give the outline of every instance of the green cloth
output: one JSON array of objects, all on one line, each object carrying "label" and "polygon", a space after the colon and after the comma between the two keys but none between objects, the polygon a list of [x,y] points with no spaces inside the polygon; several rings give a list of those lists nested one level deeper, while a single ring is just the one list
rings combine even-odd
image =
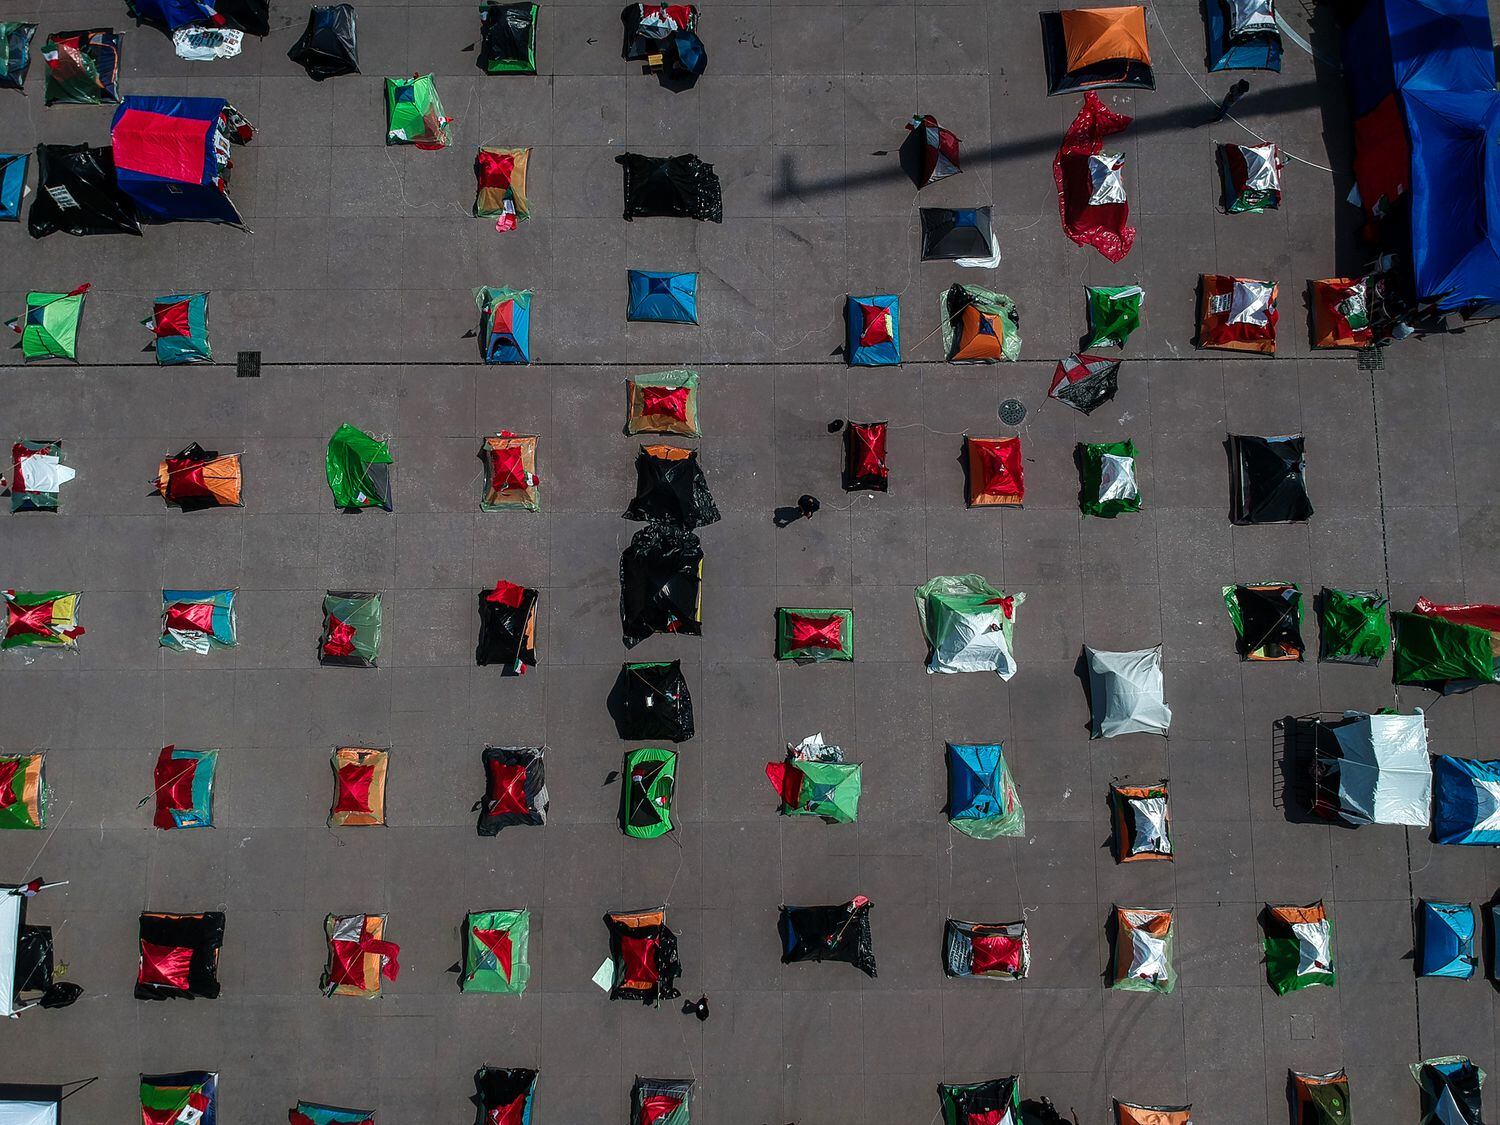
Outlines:
[{"label": "green cloth", "polygon": [[801,761],[792,761],[787,764],[787,769],[801,774],[802,778],[796,806],[789,805],[783,800],[781,811],[784,815],[806,815],[822,817],[841,823],[852,823],[857,819],[858,805],[862,788],[862,770],[859,764]]},{"label": "green cloth", "polygon": [[330,593],[323,599],[323,610],[325,617],[325,642],[329,631],[330,619],[336,619],[355,630],[352,640],[353,657],[367,666],[376,666],[379,648],[382,616],[381,598],[379,594]]},{"label": "green cloth", "polygon": [[1394,630],[1394,680],[1396,684],[1437,685],[1450,681],[1474,681],[1489,682],[1495,679],[1493,650],[1490,633],[1485,629],[1453,622],[1430,615],[1410,613],[1392,614]]},{"label": "green cloth", "polygon": [[[1288,927],[1272,921],[1272,929],[1263,940],[1268,984],[1278,996],[1292,991],[1322,985],[1333,986],[1336,982],[1336,971],[1331,967],[1326,970],[1309,966],[1303,968],[1304,953],[1310,947]],[[1331,949],[1331,923],[1321,923],[1326,930]]]},{"label": "green cloth", "polygon": [[[776,660],[820,661],[851,661],[853,657],[853,614],[851,609],[781,607],[777,611]],[[841,623],[837,631],[839,648],[805,644],[799,647],[794,638],[794,618],[798,616],[819,619],[837,618]]]},{"label": "green cloth", "polygon": [[529,955],[529,910],[472,911],[465,919],[465,954],[461,990],[467,992],[483,992],[519,995],[524,993],[530,978]]},{"label": "green cloth", "polygon": [[626,835],[639,839],[654,839],[673,831],[671,805],[675,789],[676,752],[660,748],[642,748],[625,754],[621,801],[621,826]]},{"label": "green cloth", "polygon": [[[939,316],[945,356],[952,358],[956,334],[955,326],[965,302],[984,314],[1001,317],[1005,323],[1000,345],[1000,353],[1006,361],[1018,360],[1022,342],[1019,332],[1019,321],[1015,303],[1009,296],[972,285],[956,284],[940,296]],[[962,302],[954,302],[953,290],[961,291]]]},{"label": "green cloth", "polygon": [[[1080,505],[1083,514],[1112,519],[1120,513],[1139,512],[1142,508],[1136,473],[1138,465],[1138,452],[1130,438],[1119,442],[1079,444],[1079,454],[1082,479]],[[1103,479],[1107,457],[1128,459],[1130,480],[1116,479],[1108,482],[1109,497],[1105,497],[1106,485]]]},{"label": "green cloth", "polygon": [[387,144],[414,144],[427,148],[441,148],[452,142],[450,122],[445,116],[431,75],[420,75],[404,79],[386,78]]},{"label": "green cloth", "polygon": [[337,507],[344,509],[385,506],[388,501],[385,490],[370,476],[369,465],[394,463],[387,443],[345,422],[329,440],[326,462],[327,478]]},{"label": "green cloth", "polygon": [[24,359],[28,361],[49,358],[62,358],[76,361],[77,332],[83,309],[84,291],[67,293],[30,292],[27,296],[27,306],[23,324],[21,346]]},{"label": "green cloth", "polygon": [[1320,634],[1319,661],[1358,664],[1371,666],[1378,665],[1392,647],[1392,631],[1387,614],[1388,600],[1377,592],[1347,591],[1325,587],[1316,602]]},{"label": "green cloth", "polygon": [[1144,297],[1143,289],[1138,285],[1116,287],[1086,287],[1089,338],[1085,348],[1107,346],[1123,347],[1131,334],[1140,324],[1140,311]]}]

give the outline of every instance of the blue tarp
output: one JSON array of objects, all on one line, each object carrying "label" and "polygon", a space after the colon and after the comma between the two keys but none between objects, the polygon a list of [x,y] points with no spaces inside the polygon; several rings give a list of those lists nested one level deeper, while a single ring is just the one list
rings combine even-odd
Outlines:
[{"label": "blue tarp", "polygon": [[205,24],[211,22],[216,14],[215,0],[131,0],[130,8],[138,20],[162,24],[171,32],[181,27],[196,24]]},{"label": "blue tarp", "polygon": [[692,273],[664,272],[629,270],[627,319],[633,321],[698,324],[697,292],[698,274]]},{"label": "blue tarp", "polygon": [[1432,759],[1433,781],[1433,837],[1439,844],[1500,845],[1500,761],[1482,761],[1435,755]]},{"label": "blue tarp", "polygon": [[1495,70],[1488,11],[1485,0],[1369,0],[1356,18],[1344,28],[1341,42],[1343,68],[1349,88],[1352,116],[1361,118],[1398,87],[1404,91],[1485,91],[1495,88]]},{"label": "blue tarp", "polygon": [[1473,976],[1475,968],[1475,927],[1472,909],[1467,903],[1435,902],[1423,900],[1418,904],[1418,931],[1417,972],[1418,976],[1467,979]]},{"label": "blue tarp", "polygon": [[20,218],[20,210],[23,199],[29,161],[29,154],[0,153],[0,221],[18,222]]},{"label": "blue tarp", "polygon": [[990,819],[1002,816],[1005,810],[1001,792],[1001,771],[1002,749],[998,744],[985,745],[949,745],[948,750],[948,771],[949,787],[948,814],[950,819]]},{"label": "blue tarp", "polygon": [[220,137],[219,120],[227,105],[223,99],[146,96],[126,96],[115,114],[111,129],[117,184],[133,199],[142,217],[155,221],[213,221],[240,224],[242,220],[220,182],[219,152],[227,159],[228,135]]},{"label": "blue tarp", "polygon": [[849,364],[861,366],[897,365],[901,362],[899,296],[895,295],[849,296],[847,305],[848,339],[846,357]]}]

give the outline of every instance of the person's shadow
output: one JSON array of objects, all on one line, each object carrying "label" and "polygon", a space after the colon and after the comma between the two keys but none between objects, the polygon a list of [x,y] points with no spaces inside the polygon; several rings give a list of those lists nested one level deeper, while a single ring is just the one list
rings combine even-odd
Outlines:
[{"label": "person's shadow", "polygon": [[795,505],[789,506],[778,506],[773,513],[773,522],[777,528],[784,528],[802,518],[802,513],[799,507]]}]

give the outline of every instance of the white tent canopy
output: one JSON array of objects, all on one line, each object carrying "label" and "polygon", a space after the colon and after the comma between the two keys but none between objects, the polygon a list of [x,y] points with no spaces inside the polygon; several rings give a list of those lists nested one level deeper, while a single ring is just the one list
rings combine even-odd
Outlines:
[{"label": "white tent canopy", "polygon": [[1338,746],[1337,781],[1339,816],[1352,824],[1384,824],[1428,827],[1432,782],[1424,716],[1420,710],[1411,715],[1345,712],[1345,722],[1329,729]]},{"label": "white tent canopy", "polygon": [[1167,734],[1172,715],[1165,702],[1161,666],[1162,650],[1160,646],[1149,649],[1121,652],[1095,650],[1085,646],[1092,714],[1091,738],[1108,738],[1130,733]]}]

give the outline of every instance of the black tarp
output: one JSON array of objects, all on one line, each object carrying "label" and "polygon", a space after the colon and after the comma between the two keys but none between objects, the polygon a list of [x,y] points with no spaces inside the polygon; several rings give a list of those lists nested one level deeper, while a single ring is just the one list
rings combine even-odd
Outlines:
[{"label": "black tarp", "polygon": [[722,222],[722,203],[720,183],[711,166],[692,154],[663,157],[652,157],[634,153],[625,153],[614,158],[624,171],[624,218],[629,222],[635,217],[685,217],[714,222]]},{"label": "black tarp", "polygon": [[1251,653],[1264,651],[1263,659],[1281,659],[1295,655],[1299,660],[1304,648],[1299,626],[1301,599],[1300,591],[1291,586],[1275,586],[1255,587],[1242,585],[1235,587],[1234,598],[1240,612],[1240,628],[1236,647],[1243,659],[1251,659]]},{"label": "black tarp", "polygon": [[617,728],[620,737],[628,741],[647,742],[665,740],[681,742],[691,739],[694,733],[694,718],[691,696],[679,660],[658,663],[624,663],[620,674]]},{"label": "black tarp", "polygon": [[696,636],[701,635],[700,615],[702,551],[698,538],[691,532],[662,523],[650,523],[636,533],[620,561],[622,631],[625,645],[632,648],[655,632]]},{"label": "black tarp", "polygon": [[542,826],[545,822],[550,798],[545,784],[544,749],[525,747],[486,747],[481,755],[485,776],[485,795],[479,804],[478,835],[494,837],[502,828],[516,826]]},{"label": "black tarp", "polygon": [[922,260],[952,260],[962,258],[988,259],[993,252],[990,241],[991,221],[991,210],[988,206],[974,209],[920,208],[922,231]]},{"label": "black tarp", "polygon": [[831,960],[847,962],[874,978],[877,974],[868,914],[874,905],[867,900],[855,900],[845,904],[804,907],[781,906],[779,929],[783,944],[782,963]]},{"label": "black tarp", "polygon": [[38,188],[28,215],[28,230],[32,237],[40,238],[59,230],[78,236],[115,233],[142,234],[133,201],[117,186],[111,146],[93,148],[87,145],[57,145],[39,144],[37,148]]},{"label": "black tarp", "polygon": [[514,587],[506,583],[507,589],[481,591],[478,596],[480,627],[476,652],[476,663],[481,666],[500,665],[505,675],[519,675],[525,665],[536,666],[537,660],[534,645],[534,620],[540,593],[535,589]]},{"label": "black tarp", "polygon": [[[1121,362],[1090,355],[1075,355],[1059,364],[1060,372],[1067,372],[1060,377],[1056,376],[1048,394],[1068,406],[1087,415],[1104,403],[1113,399],[1118,391],[1118,375]],[[1077,374],[1076,378],[1068,377]]]},{"label": "black tarp", "polygon": [[538,5],[527,3],[486,3],[481,6],[481,39],[477,65],[488,72],[495,70],[506,73],[535,73],[533,42]]},{"label": "black tarp", "polygon": [[660,521],[691,530],[718,521],[720,517],[695,451],[681,451],[685,456],[659,456],[643,448],[637,458],[637,491],[624,514],[627,519],[642,521]]},{"label": "black tarp", "polygon": [[1421,1090],[1421,1122],[1445,1125],[1483,1125],[1481,1086],[1483,1079],[1481,1071],[1466,1057],[1427,1060],[1418,1067],[1417,1079]]},{"label": "black tarp", "polygon": [[523,1106],[534,1089],[538,1075],[537,1070],[522,1068],[496,1068],[484,1066],[475,1075],[476,1097],[478,1105],[477,1125],[492,1125],[497,1122],[523,1121],[522,1111],[510,1107]]},{"label": "black tarp", "polygon": [[330,78],[359,72],[356,15],[352,4],[342,4],[312,7],[304,33],[288,51],[288,57],[303,68],[315,82]]},{"label": "black tarp", "polygon": [[186,988],[164,983],[146,983],[138,978],[133,991],[136,999],[196,998],[217,998],[221,992],[217,975],[220,950],[224,940],[225,916],[223,912],[205,912],[200,914],[141,914],[139,922],[139,935],[143,962],[149,959],[147,945],[161,949],[185,948],[191,950],[186,977]]},{"label": "black tarp", "polygon": [[1229,442],[1233,466],[1231,498],[1231,520],[1242,525],[1306,521],[1314,512],[1307,494],[1305,476],[1305,443],[1303,435],[1271,436],[1230,435]]}]

